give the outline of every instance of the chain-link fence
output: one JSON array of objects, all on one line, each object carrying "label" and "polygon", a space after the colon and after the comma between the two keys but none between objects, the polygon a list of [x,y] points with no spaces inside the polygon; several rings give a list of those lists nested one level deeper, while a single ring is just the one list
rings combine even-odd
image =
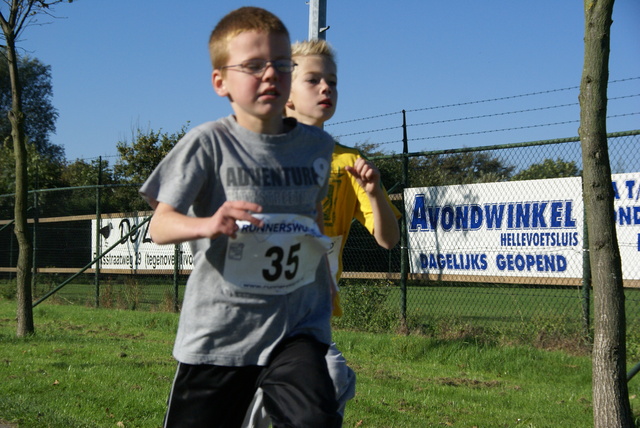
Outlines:
[{"label": "chain-link fence", "polygon": [[[343,293],[356,304],[370,304],[377,317],[390,307],[401,313],[410,328],[431,329],[443,324],[474,325],[489,328],[533,329],[545,326],[565,332],[588,333],[591,314],[591,282],[583,214],[581,178],[582,162],[579,138],[571,138],[528,143],[408,154],[405,158],[397,155],[374,159],[387,173],[394,170],[387,164],[407,162],[406,176],[387,176],[384,181],[390,188],[398,183],[407,182],[404,194],[391,194],[399,209],[404,213],[405,242],[389,252],[377,247],[375,241],[361,225],[355,222],[345,248]],[[637,150],[640,132],[610,134],[608,141],[616,199],[614,203],[625,285],[627,323],[631,330],[640,320],[640,208],[637,204],[640,193],[640,156]],[[368,286],[379,284],[378,294],[367,294],[353,278],[369,279]],[[403,249],[406,249],[406,282],[402,277]]]},{"label": "chain-link fence", "polygon": [[[583,248],[584,234],[580,177],[582,167],[580,144],[577,138],[518,144],[382,156],[373,158],[383,173],[383,180],[399,210],[403,213],[403,242],[390,251],[382,249],[361,225],[355,221],[345,247],[342,292],[346,315],[351,313],[380,327],[396,328],[398,318],[409,328],[429,329],[452,320],[491,329],[507,325],[523,327],[545,324],[583,331],[591,316],[590,279],[583,268],[588,247]],[[30,192],[34,266],[33,289],[36,304],[46,299],[105,307],[140,309],[177,310],[192,261],[187,245],[158,247],[150,242],[147,231],[149,212],[107,213],[108,201],[136,198],[136,186],[119,185],[46,190]],[[636,205],[640,191],[640,156],[638,152],[640,130],[609,135],[609,149],[616,190],[616,217],[625,278],[626,308],[629,329],[638,324],[640,304],[640,206]],[[15,268],[18,250],[11,223],[13,195],[0,196],[0,274],[3,294],[10,295],[15,288]]]}]

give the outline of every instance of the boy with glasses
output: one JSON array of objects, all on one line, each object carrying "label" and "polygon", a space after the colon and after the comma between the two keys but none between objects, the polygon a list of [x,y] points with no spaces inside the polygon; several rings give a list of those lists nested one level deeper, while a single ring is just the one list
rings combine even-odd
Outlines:
[{"label": "boy with glasses", "polygon": [[328,134],[290,119],[281,118],[290,91],[292,63],[288,31],[281,21],[263,8],[245,7],[231,12],[220,21],[211,34],[209,45],[213,64],[212,83],[216,94],[229,99],[234,115],[201,125],[189,132],[162,161],[140,190],[155,211],[150,227],[151,238],[160,245],[189,241],[194,255],[194,269],[189,276],[173,353],[178,363],[165,418],[165,427],[239,427],[257,387],[264,391],[264,405],[275,427],[333,427],[341,424],[333,387],[324,358],[330,341],[331,274],[325,257],[330,241],[322,233],[322,200],[326,194],[330,159],[334,143]]}]

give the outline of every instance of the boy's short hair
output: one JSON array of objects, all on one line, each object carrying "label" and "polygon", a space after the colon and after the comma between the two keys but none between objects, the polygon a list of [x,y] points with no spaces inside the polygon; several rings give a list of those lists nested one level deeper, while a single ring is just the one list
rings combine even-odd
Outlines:
[{"label": "boy's short hair", "polygon": [[209,44],[209,50],[212,63],[214,69],[219,69],[226,65],[229,57],[228,44],[231,39],[241,33],[249,31],[263,32],[266,34],[281,34],[289,37],[289,33],[286,27],[280,19],[272,13],[264,9],[256,7],[242,7],[229,13],[220,20],[210,35]]},{"label": "boy's short hair", "polygon": [[309,41],[297,42],[292,45],[292,58],[303,56],[309,56],[316,55],[325,57],[333,63],[337,68],[335,51],[326,40],[316,39]]}]

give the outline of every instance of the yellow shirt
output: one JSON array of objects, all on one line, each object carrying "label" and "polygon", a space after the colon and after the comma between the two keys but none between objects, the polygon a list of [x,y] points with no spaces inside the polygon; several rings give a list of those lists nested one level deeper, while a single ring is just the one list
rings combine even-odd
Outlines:
[{"label": "yellow shirt", "polygon": [[[353,166],[358,158],[363,156],[357,149],[344,146],[336,143],[332,157],[330,179],[327,197],[323,201],[324,226],[326,235],[332,238],[336,247],[329,254],[330,263],[337,283],[342,272],[342,253],[349,234],[352,219],[357,219],[369,232],[373,234],[374,220],[372,209],[367,194],[357,182],[355,178],[344,169],[345,166]],[[398,220],[402,215],[391,202],[385,190],[385,196]]]}]

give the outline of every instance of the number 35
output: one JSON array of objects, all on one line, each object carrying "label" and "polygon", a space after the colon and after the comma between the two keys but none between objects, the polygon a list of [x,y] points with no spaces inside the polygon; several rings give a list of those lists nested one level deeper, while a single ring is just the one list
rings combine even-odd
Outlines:
[{"label": "number 35", "polygon": [[281,278],[281,277],[284,272],[284,276],[288,281],[294,278],[297,272],[299,265],[299,258],[297,254],[301,247],[300,243],[290,246],[285,265],[283,266],[285,251],[283,248],[275,246],[268,249],[265,254],[266,257],[271,258],[271,269],[262,269],[263,278],[268,281],[275,281]]}]

